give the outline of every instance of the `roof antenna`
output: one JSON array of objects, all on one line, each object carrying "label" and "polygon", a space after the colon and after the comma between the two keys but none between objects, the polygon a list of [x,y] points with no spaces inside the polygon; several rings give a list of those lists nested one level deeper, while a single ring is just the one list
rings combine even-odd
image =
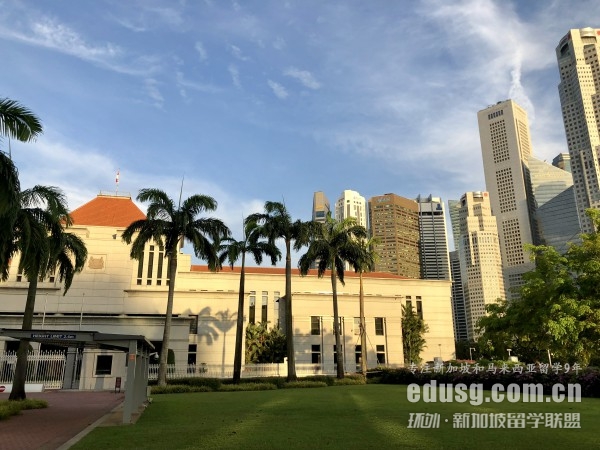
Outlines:
[{"label": "roof antenna", "polygon": [[118,169],[116,173],[115,184],[116,182],[116,194],[118,195],[119,180],[120,174],[120,169]]}]

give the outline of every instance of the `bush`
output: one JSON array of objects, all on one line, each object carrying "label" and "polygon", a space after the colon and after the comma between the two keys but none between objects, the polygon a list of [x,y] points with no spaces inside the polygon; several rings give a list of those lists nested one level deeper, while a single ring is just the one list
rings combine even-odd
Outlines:
[{"label": "bush", "polygon": [[38,409],[47,408],[48,404],[45,400],[31,399],[26,399],[19,401],[9,401],[11,400],[0,401],[0,420],[5,420],[12,416],[19,414],[23,410]]},{"label": "bush", "polygon": [[[243,383],[250,384],[271,384],[277,387],[277,388],[281,388],[285,382],[285,379],[280,377],[255,377],[253,378],[243,378]],[[232,379],[221,380],[223,385],[228,385],[235,384]]]},{"label": "bush", "polygon": [[294,381],[290,382],[286,382],[283,387],[287,389],[290,388],[310,388],[327,387],[328,385],[326,382],[322,381]]},{"label": "bush", "polygon": [[273,384],[269,383],[242,383],[238,384],[222,384],[218,391],[228,392],[239,391],[253,391],[272,390],[276,390],[277,386]]},{"label": "bush", "polygon": [[335,386],[346,385],[362,385],[366,384],[364,377],[357,378],[353,378],[345,377],[347,378],[340,379],[336,379],[334,380],[334,384]]},{"label": "bush", "polygon": [[221,385],[225,380],[214,378],[193,377],[191,378],[185,378],[171,379],[167,380],[167,385],[185,385],[198,387],[201,386],[205,386],[211,388],[211,390],[218,390]]},{"label": "bush", "polygon": [[181,393],[204,392],[212,392],[213,390],[211,387],[207,386],[176,385],[173,384],[169,384],[166,386],[156,386],[152,387],[151,392],[153,394],[160,394]]},{"label": "bush", "polygon": [[330,376],[322,375],[314,375],[316,376],[311,376],[303,378],[303,380],[308,381],[324,382],[327,386],[333,386],[335,381],[335,378]]}]

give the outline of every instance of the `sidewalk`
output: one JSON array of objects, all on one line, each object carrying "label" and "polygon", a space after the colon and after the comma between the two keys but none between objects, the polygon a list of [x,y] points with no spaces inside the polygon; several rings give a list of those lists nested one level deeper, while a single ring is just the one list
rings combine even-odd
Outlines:
[{"label": "sidewalk", "polygon": [[[65,449],[76,441],[69,442],[73,437],[81,438],[95,427],[105,420],[110,420],[110,425],[120,425],[120,420],[113,420],[118,414],[109,414],[124,402],[124,393],[115,394],[111,391],[84,391],[58,390],[27,394],[29,398],[41,399],[48,401],[48,408],[23,411],[21,415],[14,416],[7,420],[0,421],[0,450],[30,450],[37,449],[46,450]],[[8,394],[0,394],[0,400],[8,400]]]}]

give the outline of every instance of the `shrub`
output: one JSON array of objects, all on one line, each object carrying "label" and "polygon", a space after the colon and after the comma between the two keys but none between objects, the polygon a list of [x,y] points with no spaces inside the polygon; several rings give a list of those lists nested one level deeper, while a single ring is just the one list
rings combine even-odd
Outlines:
[{"label": "shrub", "polygon": [[19,414],[23,410],[48,408],[48,404],[45,400],[31,399],[26,399],[19,401],[11,401],[7,400],[3,401],[0,401],[0,420],[5,420],[12,416]]},{"label": "shrub", "polygon": [[325,384],[329,386],[333,386],[335,381],[335,378],[330,376],[322,375],[314,375],[316,376],[311,376],[303,378],[303,380],[308,381],[324,382]]},{"label": "shrub", "polygon": [[287,389],[290,388],[310,388],[327,387],[328,385],[326,382],[322,381],[294,381],[290,382],[286,382],[283,387]]},{"label": "shrub", "polygon": [[366,384],[364,377],[358,378],[353,378],[345,377],[347,378],[340,379],[336,379],[334,380],[334,384],[335,386],[346,385],[362,385]]},{"label": "shrub", "polygon": [[269,383],[242,383],[238,384],[222,384],[218,391],[230,392],[237,391],[251,391],[272,390],[276,390],[277,386],[273,384]]},{"label": "shrub", "polygon": [[208,386],[201,386],[179,385],[169,384],[165,386],[153,386],[151,390],[151,394],[160,394],[181,393],[204,392],[211,392],[214,390]]}]

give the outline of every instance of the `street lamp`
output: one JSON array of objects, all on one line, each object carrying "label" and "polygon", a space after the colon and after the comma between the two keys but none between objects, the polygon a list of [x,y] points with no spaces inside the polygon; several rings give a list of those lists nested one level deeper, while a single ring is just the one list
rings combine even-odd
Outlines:
[{"label": "street lamp", "polygon": [[441,345],[442,344],[438,344],[439,348],[440,358],[442,358]]},{"label": "street lamp", "polygon": [[470,360],[473,360],[472,355],[472,351],[476,350],[475,348],[471,347],[469,349],[470,356]]},{"label": "street lamp", "polygon": [[510,348],[505,349],[507,350],[509,359],[510,359],[512,349]]}]

